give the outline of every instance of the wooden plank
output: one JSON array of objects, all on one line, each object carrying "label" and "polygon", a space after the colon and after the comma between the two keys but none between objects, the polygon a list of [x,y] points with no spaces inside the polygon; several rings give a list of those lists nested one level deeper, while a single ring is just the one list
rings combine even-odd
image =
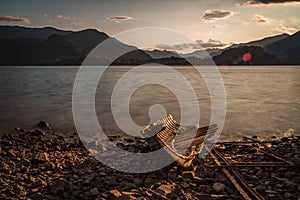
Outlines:
[{"label": "wooden plank", "polygon": [[[229,172],[227,169],[223,168],[221,168],[221,170],[227,177],[231,182],[233,185],[242,196],[245,200],[251,200],[250,196],[245,192],[245,191],[238,183],[234,178]],[[211,152],[210,151],[210,155],[213,159],[217,166],[221,167],[222,166],[220,162],[218,160],[216,156]]]},{"label": "wooden plank", "polygon": [[[241,183],[247,190],[249,192],[258,200],[265,200],[259,193],[247,184],[247,183],[240,173],[234,169],[232,169],[232,173],[236,176]],[[215,149],[213,149],[217,156],[219,156],[222,160],[224,162],[228,165],[231,166],[231,164],[218,150],[214,148]]]}]

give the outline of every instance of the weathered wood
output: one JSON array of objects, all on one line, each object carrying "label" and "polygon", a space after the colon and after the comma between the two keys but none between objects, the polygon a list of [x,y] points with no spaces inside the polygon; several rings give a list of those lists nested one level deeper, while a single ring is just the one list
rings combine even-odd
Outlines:
[{"label": "weathered wood", "polygon": [[[247,184],[247,183],[240,173],[234,169],[232,169],[232,172],[241,183],[253,197],[254,197],[258,200],[265,200],[259,193]],[[232,165],[218,150],[214,148],[213,150],[219,158],[229,166],[233,166]]]},{"label": "weathered wood", "polygon": [[[227,169],[223,168],[221,168],[221,170],[227,177],[231,182],[236,189],[242,196],[245,200],[251,200],[250,196],[245,192],[245,191],[234,178],[229,172]],[[221,167],[222,166],[220,162],[218,160],[216,156],[211,152],[210,151],[210,156],[211,156],[218,167]]]},{"label": "weathered wood", "polygon": [[257,149],[258,151],[274,158],[290,165],[294,165],[292,162],[288,161],[285,159],[278,156],[273,153],[271,153],[264,151],[260,149]]},{"label": "weathered wood", "polygon": [[141,132],[141,133],[145,138],[149,145],[152,150],[157,150],[163,148],[173,159],[177,161],[177,163],[184,167],[189,167],[192,163],[195,158],[200,152],[202,148],[199,148],[203,143],[207,134],[211,135],[211,134],[215,133],[217,129],[217,125],[214,125],[202,127],[196,130],[183,131],[180,135],[187,135],[190,137],[189,139],[185,138],[185,142],[189,142],[186,149],[193,149],[186,155],[182,155],[186,152],[180,152],[174,147],[174,142],[177,138],[176,136],[178,132],[180,125],[174,120],[172,115],[169,114],[166,118],[157,121],[145,127]]}]

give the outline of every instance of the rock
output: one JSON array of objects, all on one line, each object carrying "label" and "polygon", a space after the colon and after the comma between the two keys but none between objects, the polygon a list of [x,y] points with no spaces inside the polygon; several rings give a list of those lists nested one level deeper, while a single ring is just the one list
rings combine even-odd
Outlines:
[{"label": "rock", "polygon": [[53,162],[48,162],[46,165],[46,169],[49,170],[53,170],[57,167],[56,166]]},{"label": "rock", "polygon": [[36,164],[40,164],[46,162],[50,161],[49,160],[49,154],[45,152],[43,152],[36,154],[36,155],[32,161],[32,162]]},{"label": "rock", "polygon": [[35,193],[29,196],[31,199],[38,200],[42,200],[43,198],[43,197],[42,193]]},{"label": "rock", "polygon": [[115,198],[118,198],[122,196],[122,194],[117,190],[111,190],[109,191],[111,195]]},{"label": "rock", "polygon": [[171,171],[172,172],[169,172],[167,176],[168,176],[168,178],[173,180],[176,179],[177,175],[176,173]]},{"label": "rock", "polygon": [[16,157],[16,155],[14,149],[11,149],[7,151],[8,156],[12,157]]},{"label": "rock", "polygon": [[134,184],[137,185],[141,185],[143,182],[143,180],[139,178],[134,178],[133,181]]},{"label": "rock", "polygon": [[262,184],[260,185],[259,185],[255,188],[257,192],[258,191],[260,193],[262,193],[265,189],[265,188]]},{"label": "rock", "polygon": [[194,177],[193,181],[198,184],[205,184],[206,182],[206,180],[202,178],[198,177]]},{"label": "rock", "polygon": [[294,129],[289,129],[287,132],[283,133],[283,137],[285,138],[289,138],[293,137],[294,133]]},{"label": "rock", "polygon": [[118,182],[116,178],[114,177],[112,177],[110,178],[105,182],[109,185],[116,185]]},{"label": "rock", "polygon": [[128,143],[134,143],[136,141],[132,140],[134,139],[128,138],[124,140]]},{"label": "rock", "polygon": [[195,172],[193,171],[184,171],[183,173],[182,171],[182,176],[183,178],[192,179],[195,177]]},{"label": "rock", "polygon": [[291,193],[287,192],[284,194],[284,198],[287,199],[291,199],[292,195]]},{"label": "rock", "polygon": [[158,190],[158,192],[164,195],[167,195],[171,194],[174,189],[175,188],[173,184],[162,184],[164,185],[160,185],[157,190]]},{"label": "rock", "polygon": [[12,172],[12,171],[9,165],[3,161],[1,161],[0,164],[0,172],[3,172],[5,174],[11,174]]},{"label": "rock", "polygon": [[264,193],[271,194],[277,194],[277,192],[269,189],[264,191],[266,192]]},{"label": "rock", "polygon": [[296,189],[298,185],[297,184],[290,181],[285,181],[285,183],[284,183],[286,187],[293,189]]},{"label": "rock", "polygon": [[42,128],[46,128],[46,129],[50,130],[51,128],[49,123],[44,121],[41,121],[36,125]]},{"label": "rock", "polygon": [[116,146],[122,149],[124,149],[125,148],[125,144],[121,142],[118,142],[117,141]]},{"label": "rock", "polygon": [[145,179],[144,184],[147,186],[151,186],[153,183],[153,179],[149,177]]},{"label": "rock", "polygon": [[259,177],[255,176],[257,175],[253,175],[249,178],[252,178],[250,179],[256,181],[259,180]]},{"label": "rock", "polygon": [[96,188],[94,188],[90,190],[90,194],[93,196],[95,196],[99,195],[99,191],[98,188],[94,187]]},{"label": "rock", "polygon": [[[206,166],[202,164],[212,165],[213,161],[209,155],[204,160],[196,159],[197,163],[189,168],[182,168],[177,165],[173,165],[157,171],[144,174],[133,174],[121,173],[104,165],[100,164],[87,152],[83,146],[72,143],[66,137],[65,141],[57,134],[44,130],[49,137],[40,138],[41,134],[34,133],[40,137],[31,137],[29,133],[5,136],[0,137],[0,186],[0,199],[47,199],[51,200],[62,199],[130,199],[221,199],[239,199],[234,188],[228,181],[220,171]],[[267,168],[256,167],[254,168],[242,168],[241,173],[251,187],[269,199],[292,199],[296,198],[300,189],[299,183],[300,177],[296,171],[285,168]],[[268,148],[281,157],[288,156],[295,159],[299,158],[300,149],[297,154],[299,138],[293,137],[279,144]],[[125,148],[136,147],[140,152],[140,143],[131,143],[125,139]],[[251,159],[258,162],[262,154],[256,152]],[[225,146],[219,151],[236,151],[233,147]],[[250,150],[237,147],[238,151],[242,150],[247,154],[251,154]],[[262,161],[269,161],[267,157],[263,156]],[[148,163],[139,163],[146,167]],[[98,148],[102,151],[102,143]],[[110,146],[106,145],[109,153]],[[119,141],[123,138],[115,138]],[[97,145],[91,142],[91,146]]]},{"label": "rock", "polygon": [[26,132],[26,130],[22,128],[18,127],[16,127],[15,130],[21,132]]},{"label": "rock", "polygon": [[30,130],[29,133],[31,136],[45,136],[46,135],[44,131],[37,129],[33,129],[35,130]]},{"label": "rock", "polygon": [[65,180],[61,179],[60,179],[53,181],[51,184],[51,191],[52,193],[60,196],[61,194],[62,196],[64,192],[69,193],[72,191],[72,187],[70,183]]},{"label": "rock", "polygon": [[133,153],[137,152],[137,147],[133,145],[130,145],[127,147],[127,151]]},{"label": "rock", "polygon": [[193,183],[189,183],[189,185],[195,188],[197,185],[198,184]]},{"label": "rock", "polygon": [[179,185],[185,189],[190,187],[188,183],[184,182],[183,182]]},{"label": "rock", "polygon": [[30,187],[30,188],[34,189],[35,188],[39,188],[45,186],[47,186],[47,183],[44,181],[41,180],[37,181],[31,184]]},{"label": "rock", "polygon": [[39,188],[34,188],[30,190],[32,191],[30,192],[35,193],[39,191]]},{"label": "rock", "polygon": [[264,185],[268,185],[272,182],[270,181],[266,181],[265,180]]},{"label": "rock", "polygon": [[217,193],[221,192],[225,190],[225,185],[221,183],[217,182],[213,184],[213,187],[214,191],[218,192]]}]

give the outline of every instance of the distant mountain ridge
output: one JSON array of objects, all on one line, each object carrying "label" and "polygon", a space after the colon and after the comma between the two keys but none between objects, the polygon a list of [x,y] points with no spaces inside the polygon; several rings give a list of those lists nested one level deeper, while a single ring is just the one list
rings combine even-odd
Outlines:
[{"label": "distant mountain ridge", "polygon": [[93,29],[87,29],[85,30],[80,31],[76,32],[73,32],[69,34],[64,37],[66,40],[78,45],[79,46],[87,52],[87,53],[109,37],[106,33],[102,32],[98,32],[97,30]]},{"label": "distant mountain ridge", "polygon": [[281,40],[289,37],[289,35],[287,34],[282,34],[280,35],[279,35],[268,37],[261,39],[253,41],[251,41],[247,43],[234,44],[227,48],[227,49],[239,47],[244,46],[256,46],[264,48],[268,45]]},{"label": "distant mountain ridge", "polygon": [[174,57],[180,57],[178,53],[170,52],[172,51],[162,50],[158,50],[156,49],[151,51],[143,50],[154,59],[160,59]]},{"label": "distant mountain ridge", "polygon": [[280,59],[282,63],[291,64],[291,65],[295,64],[299,65],[300,63],[300,31],[298,31],[298,32],[281,40],[277,41],[266,46],[265,49],[268,53],[275,55],[278,59]]},{"label": "distant mountain ridge", "polygon": [[216,48],[212,48],[212,49],[201,50],[197,50],[191,53],[182,54],[180,55],[186,58],[191,57],[195,57],[201,59],[209,59],[214,56],[217,55],[218,55],[224,50]]},{"label": "distant mountain ridge", "polygon": [[[94,29],[88,29],[80,31],[63,31],[53,28],[34,28],[34,29],[19,27],[0,27],[0,65],[80,65],[89,53],[98,45],[106,39],[110,38],[106,33],[100,32]],[[143,64],[148,61],[152,60],[151,56],[140,50],[135,47],[124,44],[115,39],[110,40],[115,44],[119,46],[127,47],[133,51],[122,56],[116,60],[114,64]],[[105,62],[105,55],[100,55],[96,58],[93,58],[95,64]],[[9,36],[5,36],[4,33],[15,33]]]},{"label": "distant mountain ridge", "polygon": [[[283,34],[245,43],[235,44],[225,49],[213,49],[199,50],[186,54],[180,54],[174,51],[160,50],[147,51],[138,49],[138,48],[121,42],[104,33],[94,29],[88,29],[80,31],[66,31],[57,29],[52,27],[38,28],[29,28],[17,26],[0,26],[0,65],[81,65],[83,61],[95,47],[105,40],[110,39],[111,44],[118,49],[126,48],[132,51],[116,59],[112,64],[121,65],[137,65],[149,63],[157,63],[171,65],[190,65],[191,63],[199,65],[212,65],[211,59],[213,59],[217,65],[291,65],[300,65],[300,31],[292,35]],[[97,54],[93,54],[93,57],[89,58],[91,63],[97,65],[107,62],[109,55],[113,53],[105,50]],[[252,61],[242,61],[241,56],[247,52],[252,54]]]},{"label": "distant mountain ridge", "polygon": [[[263,48],[256,46],[241,46],[243,47],[238,47],[229,49],[222,52],[220,55],[213,57],[214,62],[218,65],[281,65],[281,62],[273,55],[269,54],[263,50]],[[247,54],[252,56],[250,57],[252,57],[249,61],[244,59],[243,60],[243,56]]]},{"label": "distant mountain ridge", "polygon": [[60,30],[52,27],[34,28],[30,28],[18,26],[0,26],[0,39],[6,39],[25,38],[39,39],[43,40],[47,39],[50,35],[54,34],[63,35],[67,35],[73,32],[74,31],[70,31]]}]

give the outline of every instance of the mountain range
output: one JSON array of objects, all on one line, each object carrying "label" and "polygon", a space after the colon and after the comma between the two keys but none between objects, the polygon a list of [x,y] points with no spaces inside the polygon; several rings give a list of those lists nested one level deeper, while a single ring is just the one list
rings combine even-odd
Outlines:
[{"label": "mountain range", "polygon": [[[171,65],[187,65],[194,64],[205,65],[210,64],[211,58],[218,65],[300,65],[300,31],[292,35],[283,34],[245,43],[235,44],[223,49],[214,48],[214,49],[199,50],[186,54],[180,54],[174,51],[160,50],[156,49],[152,51],[138,49],[138,48],[121,42],[116,39],[112,38],[105,33],[94,29],[88,29],[80,31],[60,30],[52,27],[36,28],[29,28],[17,26],[0,26],[0,65],[81,65],[84,60],[95,47],[108,38],[117,49],[129,49],[132,51],[121,56],[113,61],[112,65],[137,65],[149,63],[157,63]],[[108,50],[97,54],[93,54],[93,57],[89,58],[95,65],[107,62],[109,55],[113,53]],[[244,54],[251,54],[251,60],[242,60]]]}]

